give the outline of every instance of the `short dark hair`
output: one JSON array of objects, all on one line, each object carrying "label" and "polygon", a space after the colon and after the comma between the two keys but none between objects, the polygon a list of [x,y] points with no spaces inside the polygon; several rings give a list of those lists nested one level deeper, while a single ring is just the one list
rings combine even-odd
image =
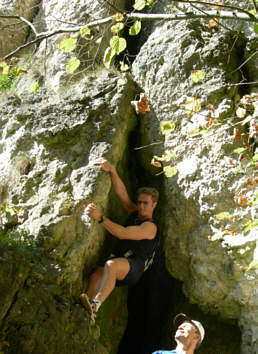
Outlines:
[{"label": "short dark hair", "polygon": [[140,194],[144,194],[151,195],[153,202],[158,202],[159,196],[159,191],[158,193],[157,189],[150,187],[142,187],[137,190],[137,196],[138,198]]}]

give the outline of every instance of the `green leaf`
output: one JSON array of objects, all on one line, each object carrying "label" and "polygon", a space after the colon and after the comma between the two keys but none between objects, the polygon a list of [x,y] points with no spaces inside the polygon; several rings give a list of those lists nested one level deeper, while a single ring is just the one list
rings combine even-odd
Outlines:
[{"label": "green leaf", "polygon": [[124,17],[122,13],[118,12],[114,15],[113,14],[113,18],[115,22],[119,22],[123,21]]},{"label": "green leaf", "polygon": [[39,87],[39,83],[36,81],[34,81],[31,87],[28,92],[31,94],[35,94],[37,91]]},{"label": "green leaf", "polygon": [[2,75],[6,75],[10,74],[10,68],[7,64],[6,62],[0,62],[0,68],[2,68]]},{"label": "green leaf", "polygon": [[124,24],[121,22],[120,22],[116,24],[111,27],[111,32],[113,33],[117,33],[123,29],[124,28]]},{"label": "green leaf", "polygon": [[256,269],[258,269],[258,260],[255,260],[251,262],[248,267],[247,270],[248,271],[253,268]]},{"label": "green leaf", "polygon": [[146,5],[146,0],[135,0],[135,4],[133,5],[134,9],[139,11],[143,9]]},{"label": "green leaf", "polygon": [[255,154],[252,159],[253,163],[254,162],[258,161],[258,154]]},{"label": "green leaf", "polygon": [[115,55],[116,54],[114,50],[112,48],[108,47],[105,51],[103,61],[104,65],[108,70],[110,67],[112,59]]},{"label": "green leaf", "polygon": [[158,161],[162,161],[169,162],[171,159],[176,158],[176,153],[174,152],[170,152],[168,153],[164,153],[161,157],[154,155],[153,158]]},{"label": "green leaf", "polygon": [[90,35],[91,31],[89,27],[88,26],[84,26],[84,27],[80,29],[80,33],[82,37],[85,37]]},{"label": "green leaf", "polygon": [[156,0],[147,0],[146,4],[147,6],[151,6]]},{"label": "green leaf", "polygon": [[160,126],[161,132],[164,135],[168,134],[174,130],[175,128],[175,123],[172,121],[164,121],[166,122],[161,122]]},{"label": "green leaf", "polygon": [[127,81],[121,78],[120,77],[117,81],[117,85],[120,85],[121,86],[125,84],[126,82]]},{"label": "green leaf", "polygon": [[247,233],[250,229],[258,227],[258,219],[254,219],[256,220],[249,220],[244,226],[244,230],[243,228],[244,233]]},{"label": "green leaf", "polygon": [[141,21],[135,21],[133,25],[131,26],[129,30],[129,34],[132,36],[138,35],[141,30]]},{"label": "green leaf", "polygon": [[72,51],[76,48],[76,44],[77,40],[74,38],[68,38],[70,39],[66,39],[57,44],[57,47],[61,50],[67,53]]},{"label": "green leaf", "polygon": [[205,75],[205,73],[203,71],[199,70],[195,70],[191,72],[190,78],[191,78],[193,82],[197,83],[201,80],[204,79]]},{"label": "green leaf", "polygon": [[69,74],[73,74],[80,65],[80,60],[76,57],[72,57],[68,62],[66,66],[66,72]]},{"label": "green leaf", "polygon": [[178,171],[176,167],[169,166],[165,166],[163,169],[164,172],[166,177],[168,178],[172,177],[177,174]]},{"label": "green leaf", "polygon": [[258,33],[258,24],[256,22],[254,25],[254,29],[255,33]]},{"label": "green leaf", "polygon": [[247,148],[240,147],[242,148],[238,148],[234,150],[233,149],[233,153],[241,154],[242,153],[245,151],[247,151]]},{"label": "green leaf", "polygon": [[123,72],[127,71],[129,68],[129,66],[122,61],[120,61],[120,70]]},{"label": "green leaf", "polygon": [[250,205],[253,206],[258,205],[258,192],[257,190],[253,196],[252,201],[251,199]]},{"label": "green leaf", "polygon": [[232,216],[229,212],[225,211],[226,212],[222,212],[220,213],[215,215],[215,218],[218,220],[225,220],[225,219],[227,220],[232,218]]},{"label": "green leaf", "polygon": [[127,43],[125,39],[121,37],[117,36],[113,36],[110,40],[110,47],[114,50],[117,55],[121,53],[122,51],[126,49]]}]

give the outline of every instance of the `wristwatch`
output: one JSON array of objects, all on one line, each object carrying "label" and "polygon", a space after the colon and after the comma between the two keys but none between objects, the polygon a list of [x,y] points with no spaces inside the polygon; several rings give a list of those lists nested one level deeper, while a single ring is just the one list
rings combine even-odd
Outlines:
[{"label": "wristwatch", "polygon": [[97,222],[100,224],[106,220],[107,218],[103,215],[102,215],[100,220]]}]

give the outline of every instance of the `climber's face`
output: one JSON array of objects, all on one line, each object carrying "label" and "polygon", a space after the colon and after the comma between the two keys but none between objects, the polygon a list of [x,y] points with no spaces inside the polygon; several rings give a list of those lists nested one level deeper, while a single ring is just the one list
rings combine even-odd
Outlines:
[{"label": "climber's face", "polygon": [[140,194],[138,197],[137,203],[138,215],[139,218],[142,219],[152,218],[152,215],[155,208],[157,204],[157,202],[153,202],[152,197],[151,195],[147,194]]}]

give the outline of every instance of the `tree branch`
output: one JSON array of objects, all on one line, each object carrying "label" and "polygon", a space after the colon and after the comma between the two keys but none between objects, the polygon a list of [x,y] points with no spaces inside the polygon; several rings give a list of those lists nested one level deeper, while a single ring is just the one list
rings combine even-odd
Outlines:
[{"label": "tree branch", "polygon": [[[183,14],[157,14],[135,13],[130,13],[125,15],[126,19],[131,20],[152,21],[156,20],[169,21],[179,21],[184,20],[215,17],[216,18],[236,20],[258,23],[258,14],[253,15],[248,13],[243,12],[223,11],[211,10],[204,13],[206,14],[198,14],[190,12]],[[7,59],[9,58],[21,50],[31,45],[47,38],[49,38],[58,34],[67,33],[75,33],[80,31],[83,26],[77,26],[69,28],[61,28],[57,30],[50,32],[45,32],[37,33],[35,28],[32,23],[22,17],[18,16],[14,16],[0,15],[0,18],[12,18],[19,19],[24,22],[29,26],[30,26],[36,36],[35,39],[20,46],[11,52],[5,55],[3,59]],[[90,28],[102,25],[114,22],[113,21],[113,15],[105,18],[96,20],[86,24]]]},{"label": "tree branch", "polygon": [[[174,0],[174,1],[182,3],[195,4],[203,5],[208,6],[220,8],[224,8],[245,13],[248,15],[250,15],[251,14],[247,11],[238,7],[233,6],[229,5],[220,4],[205,2],[201,1],[179,0]],[[252,0],[254,1],[256,0]]]},{"label": "tree branch", "polygon": [[252,57],[256,55],[258,52],[257,50],[256,52],[252,53],[241,65],[234,70],[227,74],[228,75],[229,75],[237,71],[245,65],[248,61],[252,59]]},{"label": "tree branch", "polygon": [[[37,33],[37,35],[35,39],[24,44],[18,47],[14,50],[3,57],[4,60],[9,58],[20,51],[21,50],[45,39],[49,38],[58,34],[67,33],[74,33],[79,32],[82,27],[83,29],[83,26],[76,26],[78,27],[67,28],[56,30],[51,32],[47,32]],[[88,27],[94,27],[112,22],[113,21],[113,17],[111,16],[103,19],[97,20],[96,20],[87,24]]]},{"label": "tree branch", "polygon": [[128,19],[136,19],[144,21],[149,20],[154,20],[173,21],[177,21],[189,19],[204,18],[214,17],[224,19],[231,19],[243,21],[252,22],[258,23],[258,15],[254,15],[249,13],[239,13],[232,11],[224,11],[210,10],[205,12],[205,14],[198,14],[190,12],[183,14],[154,14],[136,13],[132,13],[126,15]]},{"label": "tree branch", "polygon": [[258,12],[258,7],[256,3],[256,0],[252,0],[254,8],[255,8],[256,12]]}]

